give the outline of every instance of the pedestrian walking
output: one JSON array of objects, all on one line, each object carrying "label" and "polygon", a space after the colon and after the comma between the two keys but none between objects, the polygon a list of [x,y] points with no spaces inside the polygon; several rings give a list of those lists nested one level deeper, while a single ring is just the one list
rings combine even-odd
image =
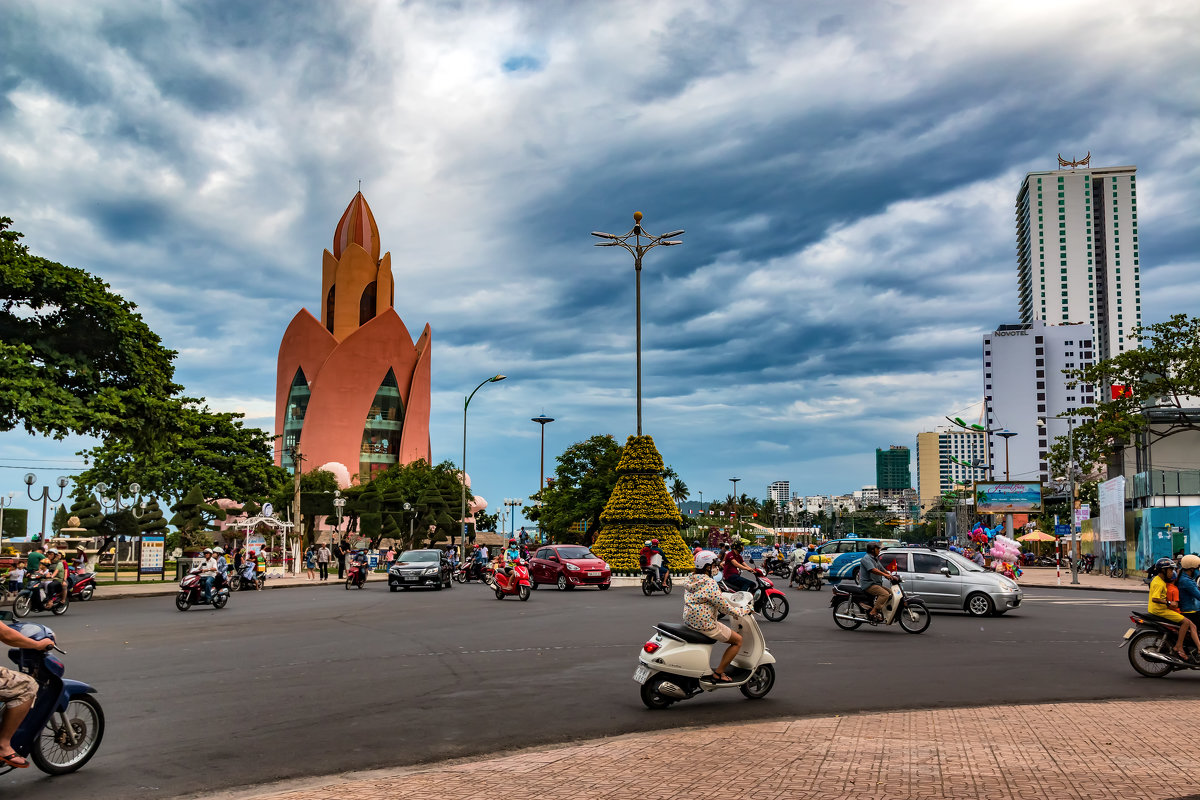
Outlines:
[{"label": "pedestrian walking", "polygon": [[316,550],[315,545],[310,544],[305,551],[305,563],[307,575],[307,579],[311,580],[315,580],[316,556]]},{"label": "pedestrian walking", "polygon": [[338,580],[344,580],[345,574],[346,557],[350,550],[347,538],[345,537],[335,543],[333,549],[333,557],[337,560],[338,568]]},{"label": "pedestrian walking", "polygon": [[386,558],[387,568],[389,573],[396,559],[396,553],[394,545],[390,545],[386,553]]},{"label": "pedestrian walking", "polygon": [[328,567],[331,557],[331,553],[329,548],[326,544],[322,543],[316,554],[316,560],[319,571],[321,581],[328,581]]}]

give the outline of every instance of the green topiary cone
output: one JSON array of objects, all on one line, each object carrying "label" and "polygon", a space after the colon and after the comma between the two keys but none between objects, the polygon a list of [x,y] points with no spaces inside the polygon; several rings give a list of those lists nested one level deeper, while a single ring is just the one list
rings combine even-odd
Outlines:
[{"label": "green topiary cone", "polygon": [[666,553],[669,568],[674,571],[691,570],[693,565],[692,553],[679,533],[683,520],[667,489],[663,476],[664,463],[650,436],[629,436],[617,469],[617,483],[600,517],[601,530],[591,550],[607,561],[615,571],[640,573],[639,553],[647,540],[658,539],[660,548]]}]

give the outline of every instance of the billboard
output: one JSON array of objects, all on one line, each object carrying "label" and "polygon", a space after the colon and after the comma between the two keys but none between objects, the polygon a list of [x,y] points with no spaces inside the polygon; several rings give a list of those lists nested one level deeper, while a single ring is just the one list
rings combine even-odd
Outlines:
[{"label": "billboard", "polygon": [[998,482],[975,482],[974,489],[977,514],[1042,513],[1042,485],[1041,481],[1031,482],[996,481]]},{"label": "billboard", "polygon": [[1122,475],[1099,484],[1100,525],[1100,542],[1125,541],[1124,513],[1126,480]]}]

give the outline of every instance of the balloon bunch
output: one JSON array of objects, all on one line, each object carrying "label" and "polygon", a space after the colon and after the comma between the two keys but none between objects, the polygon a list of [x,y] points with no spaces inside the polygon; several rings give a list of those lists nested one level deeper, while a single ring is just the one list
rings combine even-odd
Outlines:
[{"label": "balloon bunch", "polygon": [[1019,543],[1003,535],[996,534],[989,553],[996,562],[995,570],[1011,578],[1016,578],[1022,573],[1018,565],[1021,556]]}]

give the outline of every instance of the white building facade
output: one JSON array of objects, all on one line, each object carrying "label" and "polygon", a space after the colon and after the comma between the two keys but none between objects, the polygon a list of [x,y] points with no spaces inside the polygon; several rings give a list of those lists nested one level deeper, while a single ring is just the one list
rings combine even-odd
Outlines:
[{"label": "white building facade", "polygon": [[1029,323],[1003,326],[983,338],[984,390],[987,428],[992,431],[987,444],[992,472],[996,480],[1006,479],[1006,458],[1005,439],[994,432],[1004,428],[1016,434],[1007,441],[1007,478],[1026,481],[1049,479],[1047,453],[1055,437],[1067,435],[1067,416],[1083,406],[1095,404],[1096,386],[1084,383],[1069,389],[1063,370],[1081,368],[1094,362],[1099,356],[1095,349],[1092,328],[1089,324],[1048,325],[1040,319]]},{"label": "white building facade", "polygon": [[775,502],[779,508],[787,505],[791,498],[789,481],[783,480],[771,483],[767,488],[767,497]]},{"label": "white building facade", "polygon": [[1084,323],[1092,325],[1095,335],[1097,358],[1107,358],[1138,346],[1131,329],[1141,323],[1136,167],[1080,168],[1028,173],[1016,198],[1019,306],[1022,323],[1043,320],[1051,324]]},{"label": "white building facade", "polygon": [[[934,431],[918,433],[916,450],[918,491],[922,507],[929,508],[958,482],[971,482],[985,479],[987,462],[985,436],[983,432],[949,427],[939,427]],[[978,464],[980,469],[965,465]]]}]

